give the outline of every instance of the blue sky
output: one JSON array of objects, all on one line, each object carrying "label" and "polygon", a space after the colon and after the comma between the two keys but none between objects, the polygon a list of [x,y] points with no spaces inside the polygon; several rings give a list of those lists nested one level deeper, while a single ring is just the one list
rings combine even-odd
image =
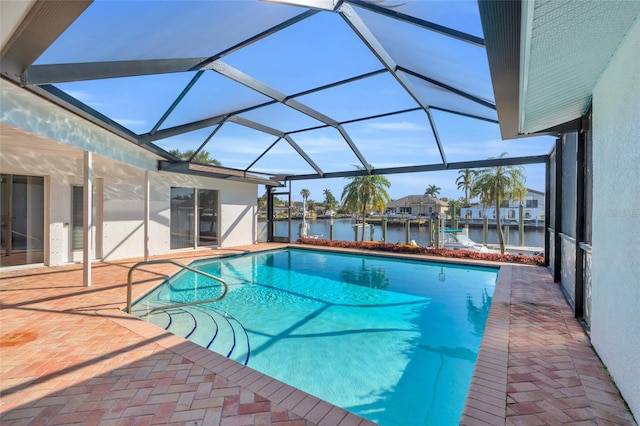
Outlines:
[{"label": "blue sky", "polygon": [[[213,55],[259,32],[303,12],[304,8],[259,1],[119,1],[97,0],[36,62],[44,64],[123,60],[164,59]],[[341,80],[385,68],[338,13],[322,12],[223,57],[221,61],[288,96]],[[491,102],[493,94],[484,48],[354,7],[385,51],[399,66]],[[56,86],[138,134],[148,133],[196,73],[178,73],[64,83]],[[441,158],[425,111],[419,110],[343,125],[368,163],[379,168],[441,163]],[[419,107],[416,101],[388,72],[294,99],[338,122]],[[546,137],[501,141],[498,125],[432,109],[433,116],[448,162],[481,160],[508,152],[510,157],[548,154],[554,139]],[[166,128],[261,104],[271,99],[213,71],[206,71],[160,128]],[[245,169],[278,138],[228,121],[204,148],[225,166]],[[482,36],[476,1],[388,1],[381,3],[397,11],[476,35]],[[327,127],[290,135],[324,172],[352,170],[359,161],[336,128]],[[422,103],[495,119],[495,111],[399,70]],[[440,195],[457,198],[462,195],[454,186],[458,171],[390,175],[392,198],[421,193],[432,183],[442,188]],[[318,120],[286,106],[278,103],[238,115],[286,133],[324,124]],[[249,170],[277,174],[307,174],[315,172],[283,138]],[[292,182],[293,198],[298,200],[301,188],[310,189],[312,199],[322,200],[322,191],[327,187],[339,198],[346,179],[322,179]],[[196,149],[215,129],[210,127],[156,142],[163,149]],[[544,190],[544,166],[527,166],[527,187]]]}]

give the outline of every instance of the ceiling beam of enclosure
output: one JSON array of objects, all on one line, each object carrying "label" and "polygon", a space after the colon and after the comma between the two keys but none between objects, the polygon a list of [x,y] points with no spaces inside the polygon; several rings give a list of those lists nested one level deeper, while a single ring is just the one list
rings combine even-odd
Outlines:
[{"label": "ceiling beam of enclosure", "polygon": [[403,75],[397,72],[398,68],[396,63],[370,30],[353,8],[347,4],[342,4],[339,9],[340,14],[353,30],[380,61],[401,86],[413,99],[419,105],[420,105],[426,114],[443,163],[446,167],[447,162],[445,153],[432,115],[428,105],[423,102],[417,95],[411,82]]},{"label": "ceiling beam of enclosure", "polygon": [[[436,76],[416,71],[420,66],[403,64],[402,57],[395,59],[393,46],[382,46],[387,42],[374,21],[368,26],[370,16],[377,15],[405,23],[416,32],[415,27],[445,36],[456,41],[484,48],[485,39],[401,12],[403,3],[396,5],[385,2],[361,0],[274,0],[270,1],[307,9],[300,12],[296,10],[280,21],[272,21],[269,27],[255,34],[246,34],[214,52],[199,51],[181,58],[101,61],[32,65],[38,58],[90,5],[92,1],[64,2],[38,0],[2,52],[2,76],[7,78],[108,130],[168,160],[163,167],[168,171],[170,163],[191,163],[227,123],[232,123],[274,136],[276,140],[257,156],[243,172],[248,172],[283,138],[317,174],[277,175],[285,180],[297,180],[375,174],[390,174],[486,167],[491,164],[502,165],[543,163],[546,156],[519,157],[495,160],[449,162],[436,123],[441,117],[438,111],[498,124],[493,115],[483,116],[482,108],[496,111],[495,102],[473,93],[474,87],[463,88],[466,82],[445,83]],[[224,63],[223,58],[319,14],[338,14],[356,36],[355,43],[364,46],[382,66],[378,69],[359,69],[359,74],[322,82],[319,86],[294,93],[284,93],[256,78],[230,65],[233,55]],[[194,73],[193,77],[184,79],[165,106],[149,123],[155,123],[147,133],[138,134],[59,88],[55,84],[175,73]],[[429,145],[435,144],[442,163],[375,168],[368,162],[355,141],[357,132],[347,125],[422,111],[428,123]],[[312,99],[301,102],[296,99],[379,76],[390,76],[408,96],[406,104],[395,110],[344,117],[330,111],[322,112]],[[181,121],[174,120],[170,127],[162,127],[190,93],[208,70],[267,97],[233,108],[221,108],[206,118],[189,117]],[[322,170],[305,150],[294,141],[295,135],[328,128],[335,129],[362,166],[364,170],[330,171]],[[279,130],[253,116],[250,120],[239,115],[280,103],[319,122],[306,122],[293,129]],[[188,160],[178,158],[154,142],[209,128],[193,146],[198,146]],[[479,105],[481,109],[470,108],[458,110],[455,102],[423,95],[423,83],[437,91]],[[172,170],[191,171],[189,167],[181,166]],[[204,173],[206,169],[198,169],[198,173]],[[446,136],[446,125],[441,129]]]},{"label": "ceiling beam of enclosure", "polygon": [[[256,91],[276,101],[302,113],[323,123],[328,126],[337,128],[350,148],[357,157],[366,170],[370,171],[371,167],[351,139],[337,121],[311,108],[272,88],[234,68],[218,60],[207,66],[212,70],[224,76]],[[296,145],[295,149],[299,152],[305,152]],[[303,157],[308,163],[310,160],[306,154]]]},{"label": "ceiling beam of enclosure", "polygon": [[485,46],[484,39],[461,31],[454,30],[454,29],[399,12],[390,8],[381,7],[380,5],[370,1],[360,0],[348,0],[348,3],[359,7],[363,9],[369,10],[385,16],[409,23],[459,40],[467,42],[474,45],[483,47]]},{"label": "ceiling beam of enclosure", "polygon": [[[485,168],[503,166],[508,166],[538,164],[545,164],[548,159],[548,154],[535,156],[504,158],[492,158],[484,160],[479,160],[459,162],[451,162],[446,165],[438,163],[434,164],[410,166],[387,168],[372,169],[370,174],[377,175],[383,175],[440,171]],[[364,170],[351,170],[347,171],[325,173],[324,178],[341,178],[355,176],[363,176],[369,174]],[[307,174],[309,175],[293,175],[283,176],[281,180],[287,181],[317,179],[321,176]]]}]

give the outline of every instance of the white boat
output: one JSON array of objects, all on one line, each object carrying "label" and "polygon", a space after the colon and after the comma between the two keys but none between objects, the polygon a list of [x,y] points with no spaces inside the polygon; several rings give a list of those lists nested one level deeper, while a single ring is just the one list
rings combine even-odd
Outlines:
[{"label": "white boat", "polygon": [[[472,240],[468,236],[465,230],[446,230],[441,233],[441,239],[444,249],[466,250],[484,253],[500,253],[500,244],[491,244],[483,245]],[[542,255],[544,252],[544,248],[538,247],[515,246],[505,245],[505,254],[517,254],[529,256],[538,255]]]},{"label": "white boat", "polygon": [[464,231],[454,230],[445,230],[441,231],[440,240],[441,248],[456,250],[465,250],[483,253],[499,253],[499,250],[490,249],[487,247],[470,239]]}]

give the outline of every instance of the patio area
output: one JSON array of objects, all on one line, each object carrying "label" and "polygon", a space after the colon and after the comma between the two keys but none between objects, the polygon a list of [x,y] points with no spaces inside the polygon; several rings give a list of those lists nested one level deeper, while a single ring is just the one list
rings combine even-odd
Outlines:
[{"label": "patio area", "polygon": [[[141,258],[126,261],[93,263],[93,286],[82,287],[82,265],[41,268],[1,273],[2,321],[0,332],[1,377],[0,420],[3,424],[148,424],[160,423],[220,425],[364,425],[372,423],[137,319],[122,312],[126,298],[126,279],[129,268]],[[461,424],[610,424],[635,425],[634,420],[560,291],[545,268],[507,265],[502,268]],[[141,268],[134,276],[134,301],[178,269],[170,264]],[[277,244],[260,244],[229,249],[194,251],[172,254],[172,258],[184,263],[217,255],[281,247]]]}]

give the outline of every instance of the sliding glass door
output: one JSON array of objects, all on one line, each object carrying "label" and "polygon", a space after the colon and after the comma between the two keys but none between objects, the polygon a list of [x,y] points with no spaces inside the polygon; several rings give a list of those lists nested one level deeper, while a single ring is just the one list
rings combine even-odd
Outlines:
[{"label": "sliding glass door", "polygon": [[218,245],[218,228],[219,224],[218,205],[218,190],[171,187],[171,249],[192,248],[204,246]]},{"label": "sliding glass door", "polygon": [[218,245],[218,190],[213,190],[199,189],[197,198],[198,204],[198,218],[199,222],[198,245],[205,246]]},{"label": "sliding glass door", "polygon": [[39,263],[44,263],[44,177],[4,174],[0,174],[0,267]]},{"label": "sliding glass door", "polygon": [[194,247],[194,212],[195,192],[193,188],[175,188],[171,187],[171,242],[170,249],[190,248]]}]

